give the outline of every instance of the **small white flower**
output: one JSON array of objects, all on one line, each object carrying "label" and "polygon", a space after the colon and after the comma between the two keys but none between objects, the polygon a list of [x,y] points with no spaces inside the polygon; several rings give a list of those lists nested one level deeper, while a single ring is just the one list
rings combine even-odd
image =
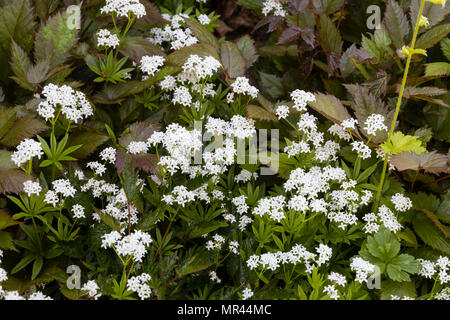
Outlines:
[{"label": "small white flower", "polygon": [[28,196],[31,196],[31,194],[39,195],[39,194],[42,190],[42,188],[39,183],[40,182],[34,182],[30,180],[28,180],[23,183],[24,188],[24,192],[27,193]]}]

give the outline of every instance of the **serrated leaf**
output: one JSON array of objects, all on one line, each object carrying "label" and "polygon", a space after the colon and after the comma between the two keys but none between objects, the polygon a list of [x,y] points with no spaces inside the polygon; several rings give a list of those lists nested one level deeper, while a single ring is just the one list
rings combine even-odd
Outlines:
[{"label": "serrated leaf", "polygon": [[416,170],[423,169],[427,172],[435,174],[439,174],[445,172],[449,172],[448,160],[448,155],[440,154],[436,151],[431,151],[433,152],[417,154],[413,152],[402,152],[398,154],[391,156],[390,161],[399,171],[410,170]]},{"label": "serrated leaf", "polygon": [[443,39],[440,43],[441,49],[446,58],[450,61],[450,38],[445,38],[447,39]]},{"label": "serrated leaf", "polygon": [[11,128],[13,126],[15,121],[17,117],[17,109],[15,108],[9,108],[1,106],[0,107],[0,115],[1,113],[0,120],[0,138],[2,138]]},{"label": "serrated leaf", "polygon": [[282,97],[285,93],[282,83],[282,79],[276,75],[265,73],[261,71],[259,71],[260,81],[263,88],[262,89],[269,94],[272,98],[276,100],[278,98]]},{"label": "serrated leaf", "polygon": [[[11,41],[15,40],[17,44],[27,52],[31,50],[33,43],[34,29],[35,25],[33,9],[29,0],[18,0],[14,1],[11,1],[0,9],[0,61],[5,62],[9,61],[9,58],[11,46]],[[6,79],[9,71],[9,67],[7,63],[3,63],[2,67],[0,70],[0,78]]]},{"label": "serrated leaf", "polygon": [[49,18],[45,24],[42,24],[36,36],[35,45],[35,56],[36,60],[48,60],[51,68],[55,67],[65,62],[70,55],[70,51],[77,41],[77,29],[70,27],[69,19],[72,19],[72,16],[68,16],[66,13],[62,14],[59,13]]},{"label": "serrated leaf", "polygon": [[109,136],[99,131],[91,129],[83,128],[87,131],[78,131],[71,134],[68,144],[68,147],[78,145],[83,145],[78,149],[70,154],[77,159],[84,159],[90,156],[93,152],[97,150],[97,148],[109,140]]},{"label": "serrated leaf", "polygon": [[12,41],[11,46],[11,60],[10,62],[12,71],[15,75],[14,80],[21,86],[25,89],[32,91],[34,90],[33,86],[28,82],[27,78],[27,74],[32,65],[31,61],[26,52],[14,41]]},{"label": "serrated leaf", "polygon": [[342,103],[339,99],[332,95],[325,94],[321,93],[315,93],[316,100],[314,102],[310,102],[309,106],[327,118],[334,122],[339,124],[343,121],[350,118],[350,115]]},{"label": "serrated leaf", "polygon": [[152,43],[147,39],[142,37],[132,36],[128,36],[123,40],[121,41],[119,49],[120,53],[129,58],[135,62],[139,64],[142,56],[146,55],[151,56],[155,55],[162,56],[166,56],[165,54],[159,47]]},{"label": "serrated leaf", "polygon": [[401,132],[397,131],[392,136],[390,140],[382,144],[381,147],[385,153],[392,155],[398,154],[404,151],[415,152],[416,154],[420,154],[427,151],[422,145],[422,143],[417,136],[413,136],[405,135]]},{"label": "serrated leaf", "polygon": [[0,249],[7,250],[13,250],[18,252],[14,244],[14,241],[10,233],[6,231],[0,231]]},{"label": "serrated leaf", "polygon": [[258,59],[258,55],[256,53],[256,48],[253,40],[249,35],[245,35],[243,36],[237,40],[236,44],[246,61],[246,69],[250,68],[257,60]]},{"label": "serrated leaf", "polygon": [[23,117],[16,120],[13,125],[0,141],[0,143],[10,147],[18,145],[22,141],[26,138],[30,138],[39,133],[48,129],[48,126],[44,122],[29,115]]},{"label": "serrated leaf", "polygon": [[[393,115],[393,111],[389,111],[389,110],[385,104],[381,99],[370,92],[369,88],[357,84],[353,85],[349,84],[344,84],[344,86],[349,92],[353,96],[354,102],[355,102],[353,106],[355,110],[355,114],[359,124],[359,128],[362,133],[368,138],[370,136],[364,128],[364,123],[370,115],[374,114],[379,114],[383,115],[385,119],[384,124],[389,128],[392,123]],[[375,143],[380,143],[386,140],[389,134],[385,131],[380,131],[371,139]]]},{"label": "serrated leaf", "polygon": [[218,49],[219,48],[219,44],[216,38],[215,37],[207,28],[196,21],[191,19],[185,18],[185,22],[188,27],[193,33],[200,43],[206,43]]},{"label": "serrated leaf", "polygon": [[148,1],[144,1],[141,3],[145,6],[146,14],[142,17],[139,20],[147,24],[152,25],[156,25],[161,24],[167,22],[162,16],[158,8],[154,3]]},{"label": "serrated leaf", "polygon": [[11,152],[4,150],[0,150],[0,194],[13,193],[18,193],[23,192],[23,184],[28,178],[25,172],[17,168],[11,159]]},{"label": "serrated leaf", "polygon": [[417,298],[417,295],[415,287],[414,282],[401,282],[393,281],[388,279],[381,282],[380,291],[382,300],[391,300],[392,295],[400,297],[405,297],[405,296],[413,298]]},{"label": "serrated leaf", "polygon": [[445,239],[443,235],[436,227],[425,215],[421,214],[417,214],[414,220],[413,219],[413,224],[414,230],[419,237],[424,242],[432,248],[437,250],[447,255],[450,255],[450,239]]},{"label": "serrated leaf", "polygon": [[446,23],[448,24],[437,25],[439,26],[434,27],[426,32],[417,39],[416,46],[414,47],[422,49],[426,49],[430,48],[434,46],[438,43],[450,33],[450,23]]},{"label": "serrated leaf", "polygon": [[435,62],[437,63],[433,63],[425,64],[426,71],[425,72],[425,76],[427,77],[440,76],[450,76],[450,63],[442,62]]},{"label": "serrated leaf", "polygon": [[256,120],[260,120],[278,122],[278,118],[272,113],[262,107],[254,105],[247,105],[246,108],[246,113],[248,118],[251,118]]},{"label": "serrated leaf", "polygon": [[244,57],[236,44],[228,41],[226,41],[221,44],[220,49],[220,60],[226,72],[228,78],[234,79],[238,77],[243,76],[246,70],[247,63]]},{"label": "serrated leaf", "polygon": [[[404,44],[405,37],[410,33],[410,29],[407,17],[403,11],[401,7],[397,2],[393,0],[389,0],[387,3],[386,10],[384,16],[384,25],[389,34],[391,39],[393,43],[397,49],[401,48]],[[419,49],[424,47],[418,46]]]}]

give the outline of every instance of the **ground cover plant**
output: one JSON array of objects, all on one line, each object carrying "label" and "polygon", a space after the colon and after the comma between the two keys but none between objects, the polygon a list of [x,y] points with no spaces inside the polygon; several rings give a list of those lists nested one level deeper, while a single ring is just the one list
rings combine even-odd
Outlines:
[{"label": "ground cover plant", "polygon": [[38,300],[237,299],[362,300],[448,300],[450,296],[450,202],[449,183],[450,97],[447,86],[450,73],[450,5],[444,0],[154,0],[110,0],[60,1],[0,0],[0,299]]}]

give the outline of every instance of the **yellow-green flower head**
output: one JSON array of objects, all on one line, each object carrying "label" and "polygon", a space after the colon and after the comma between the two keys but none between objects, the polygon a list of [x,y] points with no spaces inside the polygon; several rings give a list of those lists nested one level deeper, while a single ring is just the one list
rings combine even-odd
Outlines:
[{"label": "yellow-green flower head", "polygon": [[429,21],[427,17],[423,16],[421,16],[419,22],[419,27],[426,26],[424,27],[428,27],[429,25]]},{"label": "yellow-green flower head", "polygon": [[432,3],[435,4],[441,4],[443,8],[445,7],[446,3],[447,0],[427,0],[427,1]]}]

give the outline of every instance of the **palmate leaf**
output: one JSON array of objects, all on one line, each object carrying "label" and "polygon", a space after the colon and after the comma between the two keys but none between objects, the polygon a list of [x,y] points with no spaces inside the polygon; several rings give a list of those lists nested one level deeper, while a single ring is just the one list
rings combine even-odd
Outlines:
[{"label": "palmate leaf", "polygon": [[427,151],[422,145],[422,142],[418,138],[420,137],[414,136],[405,135],[401,132],[395,132],[392,136],[390,140],[382,144],[381,147],[386,154],[394,155],[400,153],[404,151],[415,152],[416,154],[420,154]]},{"label": "palmate leaf", "polygon": [[449,171],[448,161],[449,159],[448,155],[440,154],[436,151],[431,151],[433,152],[417,154],[413,152],[402,152],[398,154],[394,155],[390,158],[390,162],[400,171],[411,170],[417,170],[422,169],[429,173],[436,174],[444,173]]}]

